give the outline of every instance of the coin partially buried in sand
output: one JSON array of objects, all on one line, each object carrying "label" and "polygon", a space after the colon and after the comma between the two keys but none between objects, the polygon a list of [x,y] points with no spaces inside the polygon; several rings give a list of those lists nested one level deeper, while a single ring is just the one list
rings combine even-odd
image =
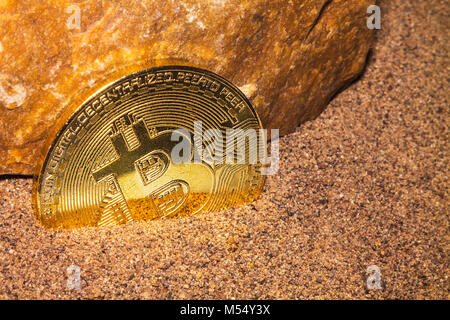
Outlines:
[{"label": "coin partially buried in sand", "polygon": [[174,64],[155,66],[112,79],[82,101],[74,102],[48,139],[35,180],[34,197],[38,220],[45,226],[55,228],[70,228],[86,226],[102,226],[214,211],[256,199],[261,192],[264,182],[262,170],[266,154],[266,142],[260,121],[253,107],[240,90],[228,81],[211,72],[191,66]]}]

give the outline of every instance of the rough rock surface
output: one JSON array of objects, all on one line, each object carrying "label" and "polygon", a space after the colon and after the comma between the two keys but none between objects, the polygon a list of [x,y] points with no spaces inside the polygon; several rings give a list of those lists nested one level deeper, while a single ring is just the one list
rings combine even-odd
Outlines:
[{"label": "rough rock surface", "polygon": [[[35,2],[6,0],[0,2],[0,174],[32,174],[43,141],[49,129],[70,101],[83,88],[87,88],[119,66],[143,59],[181,58],[224,76],[241,88],[255,105],[265,127],[280,128],[282,134],[293,131],[298,124],[317,116],[336,92],[359,74],[363,68],[373,35],[366,25],[366,9],[374,0],[249,0],[185,0],[163,1],[158,0],[70,1],[50,0]],[[73,28],[75,22],[73,4],[80,8],[80,28]]]},{"label": "rough rock surface", "polygon": [[[450,80],[446,66],[450,65],[448,33],[450,22],[447,2],[440,0],[417,1],[381,0],[382,22],[367,69],[360,81],[338,95],[321,115],[280,139],[280,171],[267,179],[265,190],[258,200],[250,204],[215,213],[102,228],[87,228],[72,230],[49,230],[37,223],[32,206],[32,179],[0,178],[0,299],[354,299],[450,299],[449,281],[450,225],[449,213],[450,121]],[[81,290],[72,290],[67,287],[68,267],[74,264],[81,268]],[[367,270],[373,264],[380,268],[382,289],[368,289]],[[167,319],[177,318],[175,309],[173,317],[167,309]]]}]

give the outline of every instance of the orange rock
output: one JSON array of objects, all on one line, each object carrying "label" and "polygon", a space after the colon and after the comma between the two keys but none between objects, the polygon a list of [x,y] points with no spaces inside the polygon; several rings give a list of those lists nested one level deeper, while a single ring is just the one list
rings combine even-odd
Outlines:
[{"label": "orange rock", "polygon": [[[212,71],[226,78],[242,89],[255,106],[266,128],[280,128],[282,135],[291,131],[300,123],[315,117],[322,111],[331,97],[361,72],[374,34],[366,26],[366,9],[374,0],[251,0],[177,0],[171,1],[149,0],[83,1],[42,0],[30,3],[24,0],[0,0],[0,174],[32,174],[45,135],[67,105],[80,93],[119,68],[141,61],[152,59],[178,58]],[[78,27],[77,14],[78,7],[80,13]]]}]

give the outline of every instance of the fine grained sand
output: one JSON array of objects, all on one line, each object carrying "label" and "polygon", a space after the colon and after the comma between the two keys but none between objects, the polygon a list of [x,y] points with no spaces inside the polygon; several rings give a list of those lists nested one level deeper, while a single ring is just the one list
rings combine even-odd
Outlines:
[{"label": "fine grained sand", "polygon": [[[218,213],[99,229],[90,228],[57,232],[45,229],[36,224],[31,205],[31,179],[7,178],[0,179],[0,298],[146,298],[155,299],[214,298],[305,299],[318,298],[449,298],[448,269],[449,227],[448,204],[448,86],[449,50],[447,5],[445,1],[413,1],[393,0],[382,2],[382,27],[366,72],[362,79],[335,98],[319,118],[300,127],[295,133],[281,139],[280,172],[268,179],[262,197],[252,204]],[[81,268],[81,290],[71,290],[66,287],[66,268],[73,263]],[[366,271],[369,265],[377,265],[381,270],[382,290],[368,290],[366,283]]]}]

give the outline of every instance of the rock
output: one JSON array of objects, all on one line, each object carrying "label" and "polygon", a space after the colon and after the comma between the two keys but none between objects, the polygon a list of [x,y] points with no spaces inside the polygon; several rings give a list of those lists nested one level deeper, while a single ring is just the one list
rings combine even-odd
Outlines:
[{"label": "rock", "polygon": [[[282,134],[293,131],[298,124],[315,117],[322,111],[332,96],[361,72],[373,37],[373,32],[366,27],[366,9],[374,0],[251,0],[177,0],[171,1],[149,0],[79,1],[43,0],[34,2],[0,1],[0,174],[32,174],[43,140],[66,106],[84,89],[90,87],[109,73],[137,61],[152,59],[179,58],[223,76],[242,89],[255,106],[265,127],[280,129]],[[79,29],[77,25],[77,7],[80,12]]]}]

